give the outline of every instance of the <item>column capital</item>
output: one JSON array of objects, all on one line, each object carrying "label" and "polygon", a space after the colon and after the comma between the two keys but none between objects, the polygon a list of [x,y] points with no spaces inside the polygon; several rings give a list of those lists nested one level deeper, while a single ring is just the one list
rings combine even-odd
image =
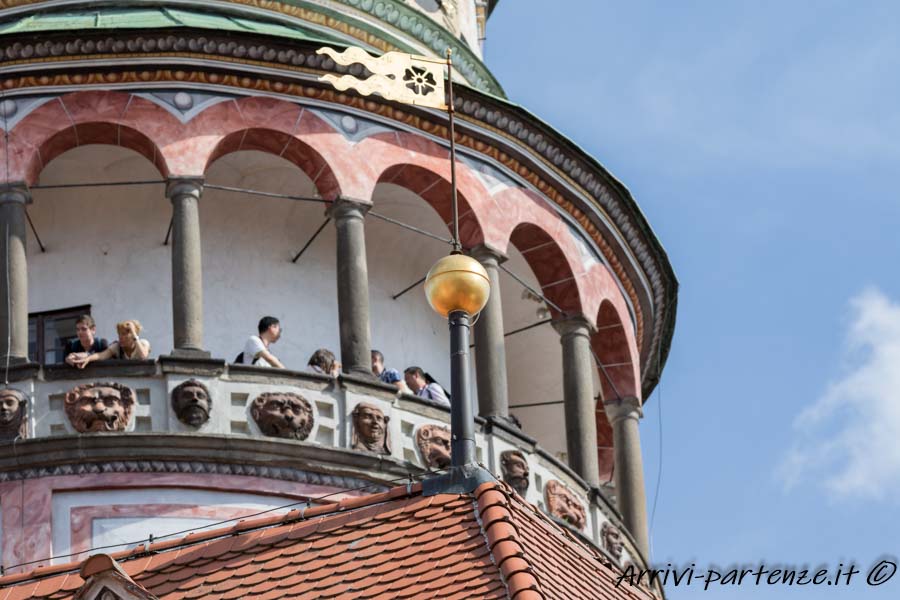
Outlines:
[{"label": "column capital", "polygon": [[595,331],[593,324],[587,319],[580,315],[574,315],[570,316],[566,316],[554,319],[551,324],[563,339],[568,336],[579,335],[584,336],[589,338],[591,334]]},{"label": "column capital", "polygon": [[508,261],[508,256],[489,245],[485,244],[479,244],[468,251],[470,256],[482,263],[488,262],[488,263],[492,262],[498,265]]},{"label": "column capital", "polygon": [[341,220],[349,218],[355,218],[364,219],[373,204],[343,197],[339,197],[330,204],[326,210],[326,215],[335,220]]},{"label": "column capital", "polygon": [[166,190],[166,196],[171,200],[177,197],[187,195],[199,199],[202,193],[205,181],[203,177],[183,176],[171,176],[167,179]]},{"label": "column capital", "polygon": [[626,396],[623,398],[615,398],[611,400],[603,402],[603,407],[609,421],[613,425],[619,421],[625,419],[633,419],[638,420],[643,417],[642,405],[639,399],[634,396]]},{"label": "column capital", "polygon": [[7,183],[0,183],[0,204],[21,204],[23,205],[32,203],[32,197],[29,189],[26,183],[22,182],[11,182]]}]

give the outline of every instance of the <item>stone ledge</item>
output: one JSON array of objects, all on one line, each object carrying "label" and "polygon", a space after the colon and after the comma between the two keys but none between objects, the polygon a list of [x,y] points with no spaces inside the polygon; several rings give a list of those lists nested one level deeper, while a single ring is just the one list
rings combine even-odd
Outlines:
[{"label": "stone ledge", "polygon": [[99,380],[114,377],[143,377],[158,375],[157,360],[115,360],[95,361],[83,369],[70,366],[64,363],[43,366],[42,373],[44,381],[87,379]]},{"label": "stone ledge", "polygon": [[[164,433],[158,434],[113,433],[109,434],[70,435],[31,439],[0,445],[0,474],[36,470],[32,476],[52,475],[55,467],[70,465],[77,471],[89,464],[100,464],[99,472],[117,472],[108,464],[125,461],[134,461],[139,472],[172,472],[164,463],[177,462],[241,465],[245,468],[256,467],[260,469],[291,469],[378,482],[387,479],[400,479],[425,472],[421,467],[387,456],[319,445],[314,443],[240,436]],[[218,472],[202,469],[196,472]]]},{"label": "stone ledge", "polygon": [[320,384],[322,388],[335,385],[335,378],[330,376],[310,371],[303,371],[237,364],[228,364],[226,371],[229,379],[234,381],[254,383],[267,383],[295,384],[299,382],[314,382]]},{"label": "stone ledge", "polygon": [[216,376],[220,375],[226,371],[226,361],[222,359],[176,356],[166,355],[161,356],[157,359],[161,368],[162,373],[187,374],[195,375]]},{"label": "stone ledge", "polygon": [[7,373],[7,378],[9,382],[17,382],[37,378],[41,365],[37,363],[25,362],[27,363],[11,364]]}]

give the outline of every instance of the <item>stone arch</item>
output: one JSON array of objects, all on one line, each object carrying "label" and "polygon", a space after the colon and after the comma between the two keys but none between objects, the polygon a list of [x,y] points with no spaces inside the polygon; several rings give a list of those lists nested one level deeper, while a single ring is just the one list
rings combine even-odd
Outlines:
[{"label": "stone arch", "polygon": [[234,131],[222,137],[207,157],[204,172],[218,159],[228,154],[240,151],[259,151],[283,158],[296,166],[309,177],[321,197],[326,200],[336,200],[341,194],[341,187],[334,171],[321,155],[313,147],[289,133],[270,128],[254,127]]},{"label": "stone arch", "polygon": [[279,156],[298,166],[312,180],[322,199],[334,200],[340,197],[366,201],[369,197],[366,183],[370,178],[368,164],[357,156],[352,145],[328,123],[300,105],[282,100],[265,97],[248,97],[213,105],[201,112],[188,124],[196,130],[195,136],[212,135],[212,143],[208,143],[206,153],[201,152],[202,164],[193,163],[188,169],[203,172],[217,159],[227,154],[242,150],[256,150]]},{"label": "stone arch", "polygon": [[551,314],[555,317],[584,314],[582,296],[576,277],[576,272],[563,249],[554,237],[539,225],[527,222],[516,224],[510,235],[509,242],[516,247],[523,256],[540,284],[542,294],[557,307],[550,306]]},{"label": "stone arch", "polygon": [[[133,150],[149,160],[164,178],[169,175],[169,167],[155,132],[177,125],[177,119],[163,109],[144,99],[127,93],[106,91],[86,91],[67,94],[41,105],[22,119],[10,133],[8,179],[23,181],[28,184],[35,184],[43,168],[54,158],[76,147],[91,144],[101,144],[119,146]],[[152,117],[134,118],[129,112],[142,113],[150,112]]]},{"label": "stone arch", "polygon": [[601,389],[597,399],[596,414],[598,461],[601,481],[611,481],[613,476],[614,455],[613,432],[602,403],[630,396],[641,398],[641,392],[638,359],[634,336],[626,326],[619,309],[611,299],[604,299],[600,304],[597,317],[596,331],[591,338],[591,347],[598,364],[599,376]]},{"label": "stone arch", "polygon": [[[448,149],[423,136],[405,132],[378,133],[360,142],[354,149],[358,162],[367,165],[371,174],[369,198],[373,195],[375,186],[381,183],[389,183],[403,187],[420,196],[435,209],[449,229],[451,225],[451,167]],[[461,239],[464,248],[471,248],[483,243],[486,236],[485,231],[493,206],[490,195],[469,166],[457,159],[456,167]]]},{"label": "stone arch", "polygon": [[[452,228],[451,181],[429,168],[410,163],[392,165],[381,173],[376,183],[390,183],[407,189],[420,197],[437,212],[449,232]],[[466,194],[458,188],[458,205],[460,240],[464,248],[472,248],[482,243],[484,239],[481,223]]]}]

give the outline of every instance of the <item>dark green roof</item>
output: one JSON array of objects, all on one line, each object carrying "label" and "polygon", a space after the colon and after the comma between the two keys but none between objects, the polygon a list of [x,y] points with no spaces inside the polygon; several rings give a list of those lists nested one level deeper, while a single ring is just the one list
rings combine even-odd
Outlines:
[{"label": "dark green roof", "polygon": [[33,14],[0,24],[0,35],[7,34],[88,29],[145,29],[183,27],[239,32],[272,36],[306,41],[339,44],[345,43],[338,38],[308,28],[220,14],[162,7],[140,7],[126,8],[109,7],[101,9],[42,13]]}]

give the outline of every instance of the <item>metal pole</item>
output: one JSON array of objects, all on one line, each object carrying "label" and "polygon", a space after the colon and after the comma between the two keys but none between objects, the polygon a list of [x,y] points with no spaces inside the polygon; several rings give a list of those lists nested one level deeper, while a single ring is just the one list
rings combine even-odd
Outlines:
[{"label": "metal pole", "polygon": [[173,227],[174,219],[174,214],[170,221],[164,241],[164,246],[167,246],[169,242]]},{"label": "metal pole", "polygon": [[[517,329],[516,329],[504,334],[504,338],[523,332],[530,330],[544,324],[551,323],[553,319],[546,319]],[[475,344],[470,344],[470,348],[475,347]]]},{"label": "metal pole", "polygon": [[403,295],[415,287],[421,284],[425,281],[426,277],[424,275],[423,277],[402,290],[396,294],[392,296],[392,300],[396,300]]},{"label": "metal pole", "polygon": [[460,467],[475,463],[475,445],[473,409],[469,392],[470,388],[469,352],[470,320],[468,313],[461,311],[453,311],[449,316],[451,351],[451,462],[451,467]]},{"label": "metal pole", "polygon": [[300,257],[308,248],[329,223],[330,223],[331,219],[329,216],[315,232],[307,242],[294,257],[291,262],[295,264]]},{"label": "metal pole", "polygon": [[45,248],[32,221],[32,220],[26,209],[25,214],[26,218],[40,249],[42,253],[46,252]]},{"label": "metal pole", "polygon": [[454,113],[455,112],[454,103],[452,77],[452,49],[448,47],[447,51],[448,83],[448,107],[449,129],[450,153],[451,179],[451,200],[453,232],[452,239],[453,253],[461,253],[461,246],[459,232],[458,203],[457,192],[456,163],[455,138]]},{"label": "metal pole", "polygon": [[386,216],[371,210],[368,210],[368,215],[417,233],[448,244],[452,244],[452,241],[442,237],[423,230]]}]

